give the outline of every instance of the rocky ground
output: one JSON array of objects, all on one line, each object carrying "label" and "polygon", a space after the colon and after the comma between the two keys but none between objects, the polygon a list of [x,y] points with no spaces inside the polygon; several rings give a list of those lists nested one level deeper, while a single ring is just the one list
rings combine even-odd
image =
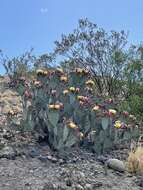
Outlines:
[{"label": "rocky ground", "polygon": [[14,130],[11,128],[6,128],[6,113],[9,108],[13,108],[18,109],[20,115],[21,109],[21,100],[17,93],[13,91],[6,88],[5,79],[1,77],[0,82],[0,122],[1,120],[0,130],[0,190],[97,190],[95,189],[104,190],[143,190],[143,176],[136,175],[132,175],[127,172],[120,172],[112,169],[106,168],[102,161],[111,158],[116,158],[125,161],[127,157],[128,151],[127,149],[123,149],[114,151],[107,155],[104,155],[104,157],[98,157],[93,153],[84,150],[78,149],[71,150],[66,157],[59,155],[58,156],[56,152],[52,152],[46,144],[38,144],[32,140],[31,135]]},{"label": "rocky ground", "polygon": [[[92,190],[96,189],[103,190],[139,190],[143,189],[143,180],[142,176],[134,176],[128,173],[122,173],[111,169],[107,169],[107,174],[104,168],[103,164],[97,161],[95,155],[90,153],[84,152],[78,154],[78,159],[69,159],[67,162],[61,158],[59,159],[53,156],[48,152],[47,155],[40,156],[33,151],[33,154],[23,155],[16,157],[13,156],[8,158],[4,158],[4,157],[0,159],[0,190],[61,190]],[[45,147],[47,151],[48,150],[49,149]]]}]

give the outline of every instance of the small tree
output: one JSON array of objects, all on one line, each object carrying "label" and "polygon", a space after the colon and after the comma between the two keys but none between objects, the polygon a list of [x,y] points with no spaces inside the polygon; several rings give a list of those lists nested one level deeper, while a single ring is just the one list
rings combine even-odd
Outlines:
[{"label": "small tree", "polygon": [[142,120],[143,112],[143,95],[142,97],[143,91],[143,48],[142,44],[138,46],[131,46],[128,53],[128,61],[124,71],[125,71],[124,75],[124,79],[126,88],[125,98],[125,102],[122,103],[123,107],[124,107],[134,114],[138,115]]},{"label": "small tree", "polygon": [[71,70],[74,67],[81,67],[88,68],[93,76],[95,80],[98,89],[100,93],[107,93],[110,95],[115,95],[119,94],[120,88],[122,85],[121,83],[122,79],[123,69],[125,66],[127,57],[124,49],[127,42],[127,35],[124,31],[118,32],[113,31],[109,34],[105,32],[102,28],[98,28],[97,25],[91,22],[87,19],[80,19],[78,28],[74,30],[72,34],[66,35],[62,35],[61,41],[55,41],[56,46],[54,52],[55,56],[62,56],[63,59],[62,66],[67,68],[67,65]]},{"label": "small tree", "polygon": [[31,51],[28,51],[22,55],[17,57],[15,57],[11,59],[6,56],[4,56],[1,52],[1,61],[6,71],[6,73],[10,78],[11,80],[15,80],[19,78],[20,77],[24,76],[25,78],[28,74],[28,73],[31,69],[36,58],[32,54],[33,49],[29,50]]}]

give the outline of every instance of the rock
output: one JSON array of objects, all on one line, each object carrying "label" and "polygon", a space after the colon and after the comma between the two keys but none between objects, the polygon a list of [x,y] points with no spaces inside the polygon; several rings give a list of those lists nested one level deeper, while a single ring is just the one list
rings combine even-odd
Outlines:
[{"label": "rock", "polygon": [[86,190],[92,190],[93,188],[92,184],[86,184],[85,187]]},{"label": "rock", "polygon": [[75,190],[84,190],[84,188],[79,184],[78,183],[75,187]]},{"label": "rock", "polygon": [[135,181],[138,186],[143,187],[143,178],[142,177],[138,177]]},{"label": "rock", "polygon": [[53,163],[54,163],[58,162],[58,158],[57,160],[56,158],[49,155],[50,156],[45,156],[41,155],[37,157],[39,158],[38,159],[42,161],[43,162],[45,162],[49,160],[50,161]]},{"label": "rock", "polygon": [[47,162],[48,159],[47,156],[42,156],[41,154],[38,158],[39,160],[43,162]]},{"label": "rock", "polygon": [[57,186],[55,184],[49,183],[47,184],[45,184],[42,190],[57,190]]},{"label": "rock", "polygon": [[79,177],[81,178],[85,178],[85,174],[83,172],[79,172]]},{"label": "rock", "polygon": [[98,156],[97,158],[97,162],[98,161],[104,164],[108,159],[107,157],[103,156]]},{"label": "rock", "polygon": [[125,166],[123,162],[123,161],[116,159],[108,159],[106,162],[107,166],[112,169],[115,170],[119,171],[120,172],[125,172]]},{"label": "rock", "polygon": [[59,160],[54,157],[53,156],[51,160],[52,162],[53,163],[59,162],[57,161]]},{"label": "rock", "polygon": [[67,163],[62,159],[59,159],[58,161],[60,165]]},{"label": "rock", "polygon": [[95,189],[104,185],[103,184],[102,182],[97,182],[99,181],[95,182],[92,186],[94,190]]},{"label": "rock", "polygon": [[29,152],[30,157],[34,158],[35,157],[39,156],[39,154],[40,154],[38,150],[34,148],[32,148]]},{"label": "rock", "polygon": [[71,187],[72,186],[72,182],[70,178],[66,178],[65,181],[67,186]]},{"label": "rock", "polygon": [[7,146],[3,148],[0,152],[0,158],[14,159],[15,159],[16,155],[16,154],[12,147],[9,147]]}]

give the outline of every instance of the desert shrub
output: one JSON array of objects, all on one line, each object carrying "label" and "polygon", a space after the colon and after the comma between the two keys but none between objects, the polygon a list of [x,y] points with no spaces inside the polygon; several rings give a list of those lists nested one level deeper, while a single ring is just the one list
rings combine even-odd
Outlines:
[{"label": "desert shrub", "polygon": [[124,100],[126,100],[122,102],[122,106],[128,110],[132,113],[139,117],[140,120],[142,120],[143,112],[143,96],[142,98],[143,90],[143,46],[141,45],[137,46],[131,46],[128,51],[129,51],[128,56],[128,60],[126,66],[124,70],[124,82],[126,90],[126,91],[124,94]]},{"label": "desert shrub", "polygon": [[137,115],[135,116],[139,119],[137,120],[143,121],[142,119],[143,113],[143,97],[141,96],[135,95],[133,95],[131,96],[120,104],[119,109],[122,110],[127,110],[131,113],[135,115]]},{"label": "desert shrub", "polygon": [[123,31],[120,32],[112,31],[108,34],[103,28],[99,28],[95,23],[91,22],[87,19],[80,19],[77,27],[74,31],[67,35],[62,35],[60,40],[55,42],[55,48],[53,54],[55,55],[55,59],[59,60],[60,57],[62,57],[62,63],[63,69],[69,70],[78,67],[89,68],[90,72],[94,77],[98,92],[103,94],[107,94],[111,96],[116,96],[120,94],[123,85],[119,82],[123,80],[123,70],[127,62],[128,57],[126,51],[127,38],[127,34]]},{"label": "desert shrub", "polygon": [[30,49],[32,50],[26,52],[22,55],[17,57],[9,58],[2,53],[1,54],[1,62],[3,65],[5,69],[6,73],[9,77],[11,79],[11,83],[13,81],[15,81],[21,77],[28,77],[32,67],[34,63],[35,57],[32,53],[33,49]]}]

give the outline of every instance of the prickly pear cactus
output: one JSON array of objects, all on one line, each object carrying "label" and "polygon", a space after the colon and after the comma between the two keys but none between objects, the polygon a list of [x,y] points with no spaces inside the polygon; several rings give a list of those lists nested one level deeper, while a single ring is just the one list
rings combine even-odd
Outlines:
[{"label": "prickly pear cactus", "polygon": [[[44,125],[47,129],[50,143],[56,150],[60,151],[66,148],[69,148],[87,140],[91,142],[94,150],[99,154],[112,149],[115,145],[129,140],[138,136],[138,128],[135,124],[136,120],[135,117],[126,112],[118,113],[114,105],[114,101],[110,98],[104,99],[101,97],[96,96],[96,84],[90,75],[88,70],[81,68],[77,68],[69,73],[65,73],[61,68],[47,70],[42,68],[36,71],[36,78],[28,84],[24,81],[19,81],[17,89],[23,98],[23,106],[24,122],[25,129],[29,129],[34,130],[37,126],[41,129]],[[30,102],[30,106],[28,106],[28,102]]]}]

